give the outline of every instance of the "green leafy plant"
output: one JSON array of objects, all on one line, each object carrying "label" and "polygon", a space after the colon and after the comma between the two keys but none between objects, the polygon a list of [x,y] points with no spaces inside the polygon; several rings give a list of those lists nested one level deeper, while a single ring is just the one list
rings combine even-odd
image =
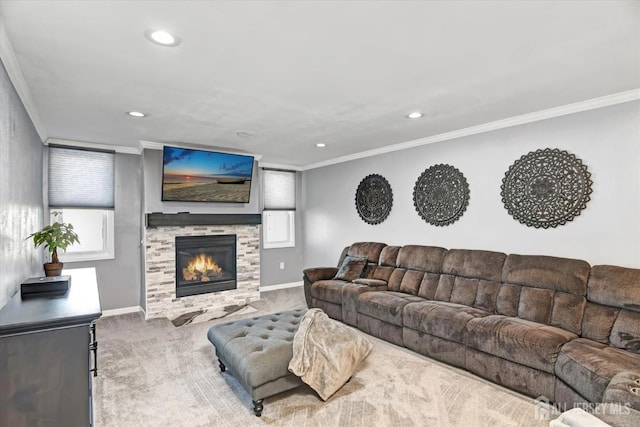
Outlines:
[{"label": "green leafy plant", "polygon": [[[64,223],[56,221],[51,224],[46,226],[39,231],[31,234],[26,239],[33,238],[34,244],[36,248],[42,245],[47,251],[51,253],[51,263],[59,263],[57,250],[61,248],[64,252],[67,247],[75,243],[80,243],[77,235],[73,230],[73,225],[69,223]],[[62,214],[59,212],[53,212],[54,218]]]}]

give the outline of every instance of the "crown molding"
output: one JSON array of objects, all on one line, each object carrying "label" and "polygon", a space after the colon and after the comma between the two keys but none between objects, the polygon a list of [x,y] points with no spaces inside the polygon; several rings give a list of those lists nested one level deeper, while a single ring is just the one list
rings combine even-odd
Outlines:
[{"label": "crown molding", "polygon": [[162,143],[154,141],[140,140],[139,142],[140,148],[140,152],[144,149],[162,150],[165,145],[169,145],[173,147],[185,148],[190,149],[198,149],[215,151],[228,154],[234,154],[248,156],[253,156],[256,161],[259,161],[263,156],[259,154],[255,154],[244,152],[229,150],[225,148],[214,147],[210,147],[199,145],[194,144],[174,143],[175,142],[167,143]]},{"label": "crown molding", "polygon": [[136,147],[119,146],[106,144],[94,143],[82,141],[66,140],[62,139],[48,138],[44,144],[48,145],[52,144],[72,147],[85,148],[101,150],[107,150],[114,151],[118,153],[140,155],[141,153]]},{"label": "crown molding", "polygon": [[412,148],[425,145],[493,131],[506,128],[544,120],[585,111],[591,110],[633,101],[640,100],[640,88],[631,90],[588,100],[553,108],[500,120],[441,134],[383,147],[302,166],[300,170],[309,170],[373,156]]},{"label": "crown molding", "polygon": [[43,142],[47,140],[47,132],[40,118],[30,91],[27,85],[13,49],[5,30],[3,21],[0,17],[0,58],[15,89],[27,113],[31,120],[36,131]]}]

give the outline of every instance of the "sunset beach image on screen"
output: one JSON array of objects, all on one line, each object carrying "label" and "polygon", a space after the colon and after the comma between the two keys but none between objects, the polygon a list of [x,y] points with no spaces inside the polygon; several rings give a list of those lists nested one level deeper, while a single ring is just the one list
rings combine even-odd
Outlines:
[{"label": "sunset beach image on screen", "polygon": [[163,174],[162,201],[249,203],[254,157],[241,155],[165,146],[163,152]]}]

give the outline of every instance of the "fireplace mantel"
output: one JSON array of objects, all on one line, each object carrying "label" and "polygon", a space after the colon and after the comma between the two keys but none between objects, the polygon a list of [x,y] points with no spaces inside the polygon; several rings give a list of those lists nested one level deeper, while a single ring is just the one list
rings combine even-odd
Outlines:
[{"label": "fireplace mantel", "polygon": [[146,227],[173,226],[211,225],[257,225],[261,224],[261,214],[202,214],[180,213],[148,213],[146,216]]}]

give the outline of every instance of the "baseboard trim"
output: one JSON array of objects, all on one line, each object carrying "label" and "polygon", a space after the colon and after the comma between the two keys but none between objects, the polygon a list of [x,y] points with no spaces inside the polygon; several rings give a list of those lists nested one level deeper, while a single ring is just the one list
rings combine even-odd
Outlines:
[{"label": "baseboard trim", "polygon": [[131,313],[134,313],[142,311],[144,312],[140,306],[130,306],[132,307],[127,307],[115,309],[105,310],[102,311],[102,317],[107,317],[114,316]]},{"label": "baseboard trim", "polygon": [[260,289],[261,292],[265,291],[269,291],[283,289],[301,286],[303,286],[303,281],[297,281],[299,282],[294,282],[278,284],[274,285],[265,286],[261,286]]}]

